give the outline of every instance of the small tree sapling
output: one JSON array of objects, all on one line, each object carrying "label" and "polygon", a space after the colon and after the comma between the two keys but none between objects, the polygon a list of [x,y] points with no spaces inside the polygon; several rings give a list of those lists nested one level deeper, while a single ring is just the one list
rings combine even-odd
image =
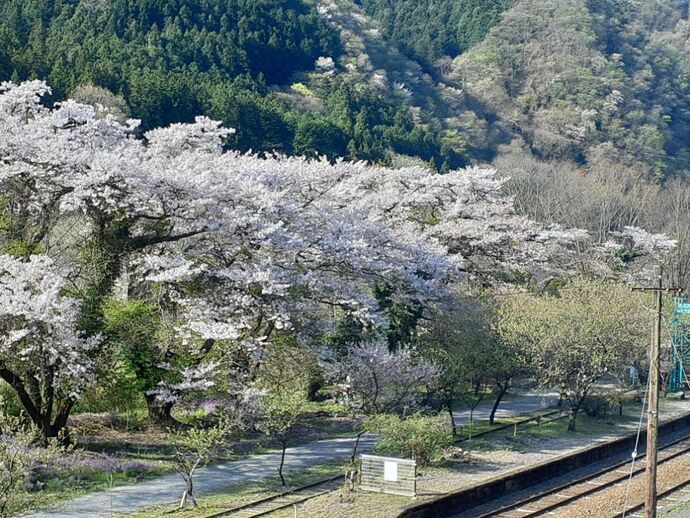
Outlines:
[{"label": "small tree sapling", "polygon": [[304,413],[307,404],[310,379],[310,368],[316,361],[313,355],[300,345],[292,335],[279,332],[268,346],[267,354],[258,371],[258,379],[263,391],[261,402],[264,416],[259,425],[264,433],[281,445],[281,458],[278,468],[278,474],[282,484],[286,485],[283,471],[285,462],[286,452],[291,433]]},{"label": "small tree sapling", "polygon": [[227,421],[222,420],[216,425],[209,428],[191,428],[173,431],[174,465],[176,470],[181,476],[185,482],[186,488],[181,499],[180,508],[185,508],[190,501],[195,508],[198,504],[194,492],[194,477],[198,469],[208,463],[212,456],[218,452],[223,446],[227,445],[229,426]]},{"label": "small tree sapling", "polygon": [[278,389],[268,393],[264,396],[265,414],[263,425],[265,433],[280,443],[281,447],[281,459],[278,468],[278,474],[283,486],[287,485],[283,472],[284,468],[287,447],[288,447],[290,434],[302,415],[304,411],[307,401],[305,392],[304,391]]}]

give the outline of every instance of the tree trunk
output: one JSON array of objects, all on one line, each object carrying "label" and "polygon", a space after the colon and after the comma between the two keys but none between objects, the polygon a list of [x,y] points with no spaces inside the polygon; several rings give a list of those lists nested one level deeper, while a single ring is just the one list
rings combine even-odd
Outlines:
[{"label": "tree trunk", "polygon": [[[0,378],[10,385],[19,399],[20,403],[33,424],[41,431],[43,445],[47,445],[50,439],[57,438],[66,428],[68,419],[74,404],[72,400],[59,401],[55,417],[53,417],[52,405],[49,406],[50,412],[46,412],[42,411],[42,405],[40,399],[40,395],[36,395],[34,399],[21,378],[8,369],[0,367]],[[68,442],[68,436],[64,434],[65,442]]]},{"label": "tree trunk", "polygon": [[67,421],[73,404],[70,404],[58,413],[51,422],[49,416],[45,416],[45,419],[39,425],[42,438],[42,442],[44,446],[48,445],[51,439],[55,439],[59,438],[59,445],[66,446],[72,443],[69,432],[67,428]]},{"label": "tree trunk", "polygon": [[283,470],[286,452],[287,445],[287,441],[283,439],[281,442],[282,446],[281,460],[280,463],[278,471],[280,479],[281,479],[282,486],[286,486],[287,485],[283,474]]},{"label": "tree trunk", "polygon": [[186,497],[187,499],[191,500],[193,507],[198,507],[198,505],[194,495],[193,473],[189,473],[191,474],[187,480],[187,484]]},{"label": "tree trunk", "polygon": [[661,376],[662,388],[663,397],[667,399],[670,388],[670,373],[664,376]]},{"label": "tree trunk", "polygon": [[582,404],[587,394],[578,399],[576,404],[574,405],[571,403],[570,413],[568,421],[568,431],[576,431],[576,419]]},{"label": "tree trunk", "polygon": [[156,401],[155,395],[145,394],[145,398],[148,412],[149,423],[152,427],[161,429],[174,428],[179,424],[178,421],[173,418],[171,414],[173,403],[167,403],[161,404]]},{"label": "tree trunk", "polygon": [[507,383],[503,385],[498,384],[499,389],[490,414],[489,420],[489,424],[493,426],[495,419],[495,415],[498,408],[502,400],[508,389],[508,385]]},{"label": "tree trunk", "polygon": [[446,406],[449,414],[452,430],[452,435],[454,439],[457,435],[457,429],[455,420],[452,408],[452,403],[451,399],[446,401]]},{"label": "tree trunk", "polygon": [[42,438],[43,445],[46,446],[51,439],[56,439],[60,434],[60,429],[59,429],[51,424],[44,423],[40,425],[40,430]]},{"label": "tree trunk", "polygon": [[356,438],[351,457],[351,464],[355,464],[356,455],[361,436],[366,432],[362,431],[357,434]]}]

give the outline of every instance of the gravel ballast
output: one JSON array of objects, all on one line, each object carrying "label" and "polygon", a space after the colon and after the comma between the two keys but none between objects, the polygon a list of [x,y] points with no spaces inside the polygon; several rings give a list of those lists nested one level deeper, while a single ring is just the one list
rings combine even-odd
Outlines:
[{"label": "gravel ballast", "polygon": [[[561,509],[550,515],[556,518],[599,518],[613,515],[622,512],[626,497],[628,492],[627,505],[628,509],[644,502],[646,479],[643,473],[633,477],[629,484],[624,483],[594,494]],[[688,480],[690,476],[690,455],[685,455],[658,466],[657,491],[661,493],[675,486]]]}]

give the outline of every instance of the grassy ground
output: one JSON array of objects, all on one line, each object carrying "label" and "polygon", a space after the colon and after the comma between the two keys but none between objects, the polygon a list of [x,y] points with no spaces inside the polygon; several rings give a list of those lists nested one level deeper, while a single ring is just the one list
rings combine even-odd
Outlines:
[{"label": "grassy ground", "polygon": [[[43,467],[35,469],[23,491],[18,493],[12,503],[12,515],[28,510],[50,507],[64,501],[70,500],[89,493],[103,491],[119,486],[158,477],[171,472],[171,465],[167,463],[154,463],[136,462],[140,466],[135,469],[127,469],[127,462],[116,461],[122,466],[122,470],[108,474],[109,468],[99,467],[103,462],[103,456],[81,451],[76,453],[66,454],[58,454]],[[110,464],[111,460],[106,460],[105,464]]]},{"label": "grassy ground", "polygon": [[[529,428],[518,428],[516,437],[512,437],[513,430],[509,429],[504,432],[479,438],[473,442],[473,448],[496,448],[499,444],[504,446],[518,448],[523,447],[523,441],[542,440],[563,437],[599,437],[611,434],[619,434],[637,429],[642,408],[641,403],[627,402],[623,408],[623,415],[618,415],[618,409],[604,417],[591,417],[583,412],[578,415],[575,432],[567,431],[568,419],[565,418]],[[690,409],[690,402],[669,399],[660,401],[661,410],[677,411],[681,409]]]},{"label": "grassy ground", "polygon": [[[606,418],[591,418],[583,411],[577,418],[577,431],[568,433],[567,428],[568,419],[564,418],[538,427],[534,426],[529,428],[530,434],[542,437],[556,437],[568,434],[575,436],[590,436],[607,433],[612,430],[627,428],[639,421],[642,405],[638,402],[627,401],[623,408],[623,416],[617,415],[617,408],[612,410]],[[474,423],[471,430],[473,436],[483,432],[498,428],[502,425],[514,423],[530,417],[535,417],[545,412],[554,409],[543,409],[535,412],[519,416],[496,419],[495,424],[490,425],[485,421]],[[670,398],[660,400],[660,408],[671,410],[686,407],[690,409],[690,402]],[[469,426],[458,427],[458,436],[467,439],[469,435]],[[505,436],[513,434],[512,428],[501,432]],[[520,436],[526,428],[520,427],[517,432]],[[545,419],[549,420],[557,416],[553,416]],[[477,441],[484,441],[481,437]]]},{"label": "grassy ground", "polygon": [[536,441],[541,441],[563,437],[599,437],[624,432],[632,429],[639,419],[639,412],[640,406],[632,406],[624,410],[623,416],[615,415],[604,417],[591,417],[583,412],[578,416],[576,424],[576,432],[568,431],[568,419],[566,418],[546,423],[539,426],[533,426],[527,429],[518,428],[517,433],[513,438],[513,430],[508,428],[505,432],[478,438],[472,445],[473,449],[494,449],[498,446],[511,450],[522,450],[528,445]]},{"label": "grassy ground", "polygon": [[679,503],[661,511],[659,514],[660,517],[665,518],[687,518],[690,514],[690,502],[686,501],[685,502]]}]

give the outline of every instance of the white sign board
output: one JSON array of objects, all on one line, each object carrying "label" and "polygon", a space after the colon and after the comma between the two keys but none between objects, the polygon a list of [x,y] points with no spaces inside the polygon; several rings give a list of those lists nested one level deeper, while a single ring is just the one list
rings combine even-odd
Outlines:
[{"label": "white sign board", "polygon": [[398,482],[398,463],[395,461],[390,461],[386,460],[384,463],[384,481],[394,482]]}]

